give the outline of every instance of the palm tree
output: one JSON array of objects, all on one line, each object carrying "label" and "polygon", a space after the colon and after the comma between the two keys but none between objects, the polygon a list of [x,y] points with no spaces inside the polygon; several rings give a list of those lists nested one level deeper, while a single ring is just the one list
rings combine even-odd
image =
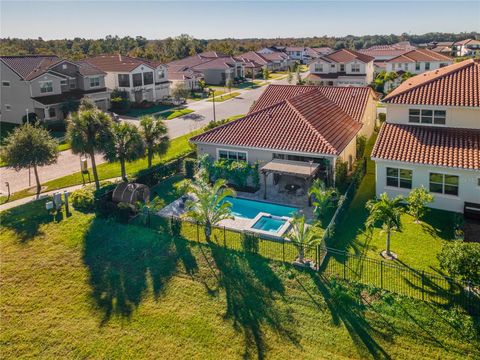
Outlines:
[{"label": "palm tree", "polygon": [[112,132],[112,140],[107,144],[105,152],[105,157],[109,162],[120,161],[121,175],[123,181],[128,181],[126,176],[125,163],[127,161],[134,161],[144,156],[145,152],[145,145],[138,129],[136,126],[129,123],[119,123],[113,125]]},{"label": "palm tree", "polygon": [[312,203],[315,207],[314,211],[320,221],[325,215],[327,209],[333,207],[333,197],[336,193],[335,189],[331,188],[326,188],[324,183],[320,179],[316,179],[309,190],[309,195],[314,197],[314,201]]},{"label": "palm tree", "polygon": [[321,239],[318,232],[316,230],[315,226],[305,226],[305,217],[299,214],[295,214],[292,219],[291,222],[292,229],[289,233],[285,235],[286,239],[291,241],[293,245],[297,248],[298,252],[298,262],[304,263],[305,257],[305,249],[319,244]]},{"label": "palm tree", "polygon": [[222,179],[218,180],[212,185],[205,181],[199,179],[195,181],[187,180],[185,186],[186,192],[192,194],[194,199],[187,200],[185,205],[186,209],[185,217],[191,219],[204,226],[205,237],[207,242],[210,242],[212,227],[218,224],[221,220],[234,218],[231,214],[231,203],[224,201],[226,197],[231,197],[236,195],[234,190],[228,187],[226,180]]},{"label": "palm tree", "polygon": [[163,121],[155,119],[153,116],[146,116],[148,115],[140,117],[140,132],[146,147],[146,153],[148,161],[148,168],[152,167],[152,159],[155,154],[161,155],[166,153],[169,146],[169,138],[167,133],[167,129]]},{"label": "palm tree", "polygon": [[112,120],[107,114],[97,109],[87,109],[81,106],[78,112],[71,113],[68,119],[67,133],[67,137],[71,145],[71,149],[74,154],[87,154],[91,158],[93,174],[96,187],[98,190],[100,186],[96,165],[95,156],[95,152],[104,152],[106,144],[110,143],[112,136]]},{"label": "palm tree", "polygon": [[408,72],[403,73],[401,76],[401,81],[403,82],[416,75],[412,73],[407,71]]},{"label": "palm tree", "polygon": [[403,198],[402,196],[398,196],[392,199],[390,199],[386,193],[382,193],[378,199],[368,201],[366,205],[367,210],[370,212],[366,222],[366,227],[372,230],[376,223],[380,223],[382,228],[386,233],[387,238],[386,241],[386,250],[385,252],[388,258],[394,257],[390,250],[390,239],[392,231],[401,231],[402,225],[401,220],[401,216],[404,211],[404,208],[402,204]]}]

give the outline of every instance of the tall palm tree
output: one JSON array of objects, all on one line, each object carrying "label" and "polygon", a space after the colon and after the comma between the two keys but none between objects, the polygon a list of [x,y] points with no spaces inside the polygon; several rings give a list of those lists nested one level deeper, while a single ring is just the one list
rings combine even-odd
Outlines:
[{"label": "tall palm tree", "polygon": [[295,214],[292,219],[291,222],[292,229],[289,233],[285,235],[286,239],[291,241],[293,245],[297,248],[298,252],[298,262],[304,263],[305,259],[305,249],[314,246],[319,245],[321,238],[315,226],[306,226],[305,221],[305,217],[299,214]]},{"label": "tall palm tree", "polygon": [[326,188],[324,182],[319,179],[316,179],[309,190],[309,195],[314,197],[312,204],[314,205],[315,209],[314,208],[315,213],[320,221],[325,216],[326,212],[329,208],[333,207],[333,197],[335,193],[335,189],[331,188]]},{"label": "tall palm tree", "polygon": [[166,153],[169,146],[169,138],[167,132],[167,128],[163,121],[155,119],[155,117],[151,116],[142,116],[140,119],[140,132],[145,143],[147,159],[148,159],[148,168],[152,167],[152,159],[155,154],[161,155]]},{"label": "tall palm tree", "polygon": [[95,184],[98,190],[100,186],[96,165],[95,156],[96,152],[104,153],[105,145],[111,141],[112,135],[112,120],[107,114],[95,108],[91,109],[80,108],[79,112],[71,113],[68,119],[67,134],[67,138],[71,145],[71,149],[74,154],[89,155],[92,163],[92,167]]},{"label": "tall palm tree", "polygon": [[126,176],[125,161],[134,161],[144,156],[145,152],[145,145],[138,129],[136,126],[129,123],[119,123],[112,126],[112,139],[107,145],[105,151],[105,158],[110,162],[119,161],[121,169],[121,176],[124,181],[128,181]]},{"label": "tall palm tree", "polygon": [[227,197],[231,197],[236,195],[234,190],[228,187],[226,180],[222,179],[218,180],[212,185],[201,179],[194,181],[187,180],[185,188],[186,192],[192,194],[194,199],[188,200],[185,205],[186,209],[185,217],[193,220],[204,226],[204,230],[206,241],[210,242],[212,227],[218,224],[221,220],[233,218],[231,211],[231,203],[223,200]]},{"label": "tall palm tree", "polygon": [[376,223],[380,223],[383,230],[386,234],[386,255],[392,258],[392,254],[390,250],[390,240],[392,231],[401,231],[402,225],[401,220],[401,216],[404,212],[404,208],[402,204],[403,198],[402,196],[398,196],[392,199],[390,199],[386,193],[382,193],[378,199],[368,201],[366,205],[367,210],[370,212],[366,222],[366,227],[372,230]]}]

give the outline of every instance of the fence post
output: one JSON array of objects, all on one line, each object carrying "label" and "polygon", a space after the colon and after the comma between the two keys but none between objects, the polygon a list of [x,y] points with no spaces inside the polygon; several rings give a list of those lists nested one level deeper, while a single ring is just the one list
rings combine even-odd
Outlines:
[{"label": "fence post", "polygon": [[343,255],[343,277],[345,281],[346,278],[346,253],[344,250]]},{"label": "fence post", "polygon": [[381,271],[380,278],[381,285],[381,289],[383,289],[383,264],[384,266],[383,260],[381,260],[380,267]]},{"label": "fence post", "polygon": [[282,254],[283,262],[285,262],[285,238],[282,238]]},{"label": "fence post", "polygon": [[422,269],[421,280],[422,284],[421,282],[422,288],[421,286],[422,292],[422,301],[424,301],[424,275],[425,277],[424,273],[424,269],[423,271]]}]

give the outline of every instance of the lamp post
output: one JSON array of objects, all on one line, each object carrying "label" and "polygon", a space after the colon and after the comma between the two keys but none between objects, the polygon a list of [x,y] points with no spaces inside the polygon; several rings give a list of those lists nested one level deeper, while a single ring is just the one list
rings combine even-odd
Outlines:
[{"label": "lamp post", "polygon": [[7,201],[5,202],[8,202],[10,197],[10,187],[9,182],[5,182],[5,183],[7,190],[7,195],[8,193],[7,197]]}]

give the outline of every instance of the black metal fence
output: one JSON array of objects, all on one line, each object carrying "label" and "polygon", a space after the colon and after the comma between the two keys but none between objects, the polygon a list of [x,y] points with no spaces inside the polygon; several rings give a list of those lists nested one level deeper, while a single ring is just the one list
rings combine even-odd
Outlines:
[{"label": "black metal fence", "polygon": [[[480,313],[480,285],[465,282],[444,276],[429,273],[404,266],[353,254],[324,246],[304,247],[305,259],[312,270],[318,271],[328,277],[338,278],[359,283],[401,295],[442,305],[459,305],[474,313]],[[299,249],[291,242],[281,238],[270,238],[260,234],[228,229],[224,227],[216,227],[212,229],[211,242],[218,246],[237,251],[255,254],[271,260],[278,261],[289,264],[294,263],[298,259]],[[141,225],[191,241],[207,244],[203,227],[199,224],[182,221],[177,218],[164,218],[157,215],[147,213],[132,219],[131,223]]]}]

